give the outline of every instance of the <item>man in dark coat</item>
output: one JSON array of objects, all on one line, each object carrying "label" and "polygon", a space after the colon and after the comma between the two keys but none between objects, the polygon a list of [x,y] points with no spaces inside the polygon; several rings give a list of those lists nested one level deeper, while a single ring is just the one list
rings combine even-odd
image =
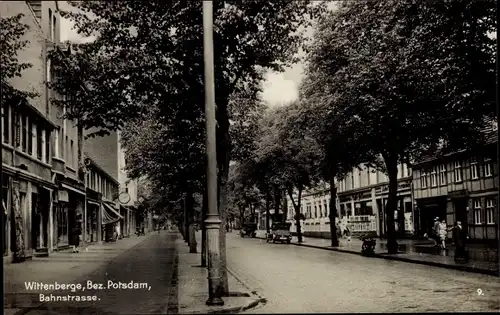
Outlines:
[{"label": "man in dark coat", "polygon": [[462,226],[461,221],[457,221],[455,226],[453,229],[453,241],[455,245],[455,258],[454,256],[455,261],[464,260],[462,261],[467,261],[468,259],[466,250],[465,245],[466,247],[466,242],[468,238],[466,231],[464,230]]}]

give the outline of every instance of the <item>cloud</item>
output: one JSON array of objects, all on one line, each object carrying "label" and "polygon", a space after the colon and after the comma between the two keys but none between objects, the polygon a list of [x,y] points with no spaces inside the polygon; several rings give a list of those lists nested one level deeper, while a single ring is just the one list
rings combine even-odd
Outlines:
[{"label": "cloud", "polygon": [[299,63],[281,73],[271,72],[267,73],[265,81],[263,85],[263,91],[261,95],[264,101],[271,106],[280,106],[284,104],[298,99],[298,88],[302,78],[303,64]]}]

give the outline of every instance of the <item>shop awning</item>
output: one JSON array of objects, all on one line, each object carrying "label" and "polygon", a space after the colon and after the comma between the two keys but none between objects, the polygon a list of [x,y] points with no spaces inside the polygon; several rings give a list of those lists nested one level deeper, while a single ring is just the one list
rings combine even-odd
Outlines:
[{"label": "shop awning", "polygon": [[112,224],[117,222],[123,218],[113,207],[108,204],[103,202],[102,205],[103,205],[102,218],[102,223],[103,225]]},{"label": "shop awning", "polygon": [[87,203],[95,205],[100,206],[100,203],[98,202],[87,199]]},{"label": "shop awning", "polygon": [[61,184],[63,188],[67,189],[80,194],[85,196],[86,194],[86,193],[80,190],[66,184],[63,183]]}]

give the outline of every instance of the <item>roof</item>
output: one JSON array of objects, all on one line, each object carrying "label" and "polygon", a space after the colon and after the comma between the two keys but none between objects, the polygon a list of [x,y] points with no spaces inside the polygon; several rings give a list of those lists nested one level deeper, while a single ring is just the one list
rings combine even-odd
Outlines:
[{"label": "roof", "polygon": [[[443,157],[447,157],[461,153],[464,153],[471,150],[470,149],[466,149],[449,152],[445,152],[443,148],[432,148],[426,153],[421,156],[417,162],[413,163],[413,166],[417,166],[426,163],[431,162]],[[483,129],[484,141],[484,146],[488,146],[494,144],[498,142],[498,127],[495,122],[491,124],[491,125]]]},{"label": "roof", "polygon": [[86,163],[87,165],[87,161],[89,161],[89,165],[91,165],[95,168],[99,170],[101,173],[105,174],[108,179],[109,179],[114,183],[119,186],[119,182],[115,179],[98,164],[86,153],[84,153]]}]

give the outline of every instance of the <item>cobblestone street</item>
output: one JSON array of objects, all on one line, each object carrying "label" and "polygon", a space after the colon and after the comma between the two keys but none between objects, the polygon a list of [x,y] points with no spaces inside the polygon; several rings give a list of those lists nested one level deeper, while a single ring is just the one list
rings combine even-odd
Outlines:
[{"label": "cobblestone street", "polygon": [[272,244],[260,239],[240,238],[236,232],[227,234],[228,242],[227,254],[229,269],[242,281],[268,299],[268,304],[258,308],[245,313],[284,313],[349,312],[434,312],[500,311],[500,280],[496,277],[420,265],[409,263],[364,257],[350,254],[284,244]]}]

